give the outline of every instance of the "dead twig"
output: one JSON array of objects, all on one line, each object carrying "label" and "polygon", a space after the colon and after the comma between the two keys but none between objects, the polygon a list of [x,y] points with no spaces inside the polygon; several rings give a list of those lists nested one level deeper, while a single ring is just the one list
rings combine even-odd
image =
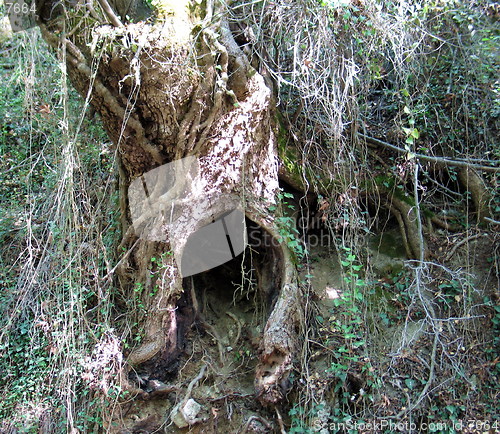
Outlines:
[{"label": "dead twig", "polygon": [[446,261],[449,261],[453,256],[456,252],[459,247],[475,239],[477,239],[481,237],[487,235],[485,234],[475,234],[477,235],[472,235],[468,237],[467,237],[455,244],[445,258]]},{"label": "dead twig", "polygon": [[240,322],[238,318],[232,313],[228,311],[226,313],[229,317],[233,319],[237,326],[237,333],[235,338],[231,346],[234,348],[237,344],[240,338],[241,334],[241,329],[242,327]]},{"label": "dead twig", "polygon": [[262,417],[260,416],[252,415],[247,421],[241,433],[241,434],[245,434],[253,421],[258,421],[262,423],[268,430],[271,430],[271,424]]}]

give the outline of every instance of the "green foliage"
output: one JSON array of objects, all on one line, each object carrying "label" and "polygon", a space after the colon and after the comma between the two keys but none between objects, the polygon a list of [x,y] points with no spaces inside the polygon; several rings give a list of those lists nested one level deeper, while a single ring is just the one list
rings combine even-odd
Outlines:
[{"label": "green foliage", "polygon": [[362,266],[351,248],[343,247],[341,263],[345,273],[344,278],[346,288],[337,298],[333,299],[334,308],[330,310],[331,314],[327,321],[323,321],[320,331],[329,336],[327,342],[332,348],[332,353],[334,360],[328,370],[337,380],[335,388],[340,400],[340,406],[334,418],[334,422],[342,422],[345,414],[341,409],[352,401],[352,392],[347,386],[349,372],[357,372],[365,378],[367,391],[362,391],[361,399],[372,399],[372,393],[381,386],[380,380],[376,375],[370,360],[365,353],[366,345],[364,325],[364,314],[365,292],[368,286],[366,281],[361,276]]},{"label": "green foliage", "polygon": [[500,363],[497,361],[500,360],[500,302],[494,302],[490,297],[486,297],[484,300],[486,306],[488,306],[491,310],[491,321],[493,328],[493,338],[491,343],[486,350],[490,358],[494,363],[495,368],[497,375],[500,375]]},{"label": "green foliage", "polygon": [[[113,289],[108,283],[107,291],[101,291],[114,258],[113,248],[120,236],[118,221],[118,195],[112,189],[113,157],[108,150],[103,130],[98,123],[82,119],[82,102],[76,92],[67,93],[59,62],[43,45],[39,34],[35,29],[25,33],[18,33],[2,47],[7,55],[0,56],[0,73],[3,83],[0,92],[0,154],[0,372],[0,430],[8,432],[16,427],[21,432],[38,432],[43,418],[51,420],[57,432],[66,431],[70,419],[83,432],[96,432],[95,427],[102,423],[102,412],[106,405],[90,407],[94,401],[94,392],[83,379],[85,360],[104,333],[113,308]],[[81,122],[78,139],[68,137]]]},{"label": "green foliage", "polygon": [[[368,70],[375,69],[369,65],[389,64],[392,72],[386,75],[387,82],[382,91],[385,108],[390,107],[393,113],[385,111],[384,116],[392,114],[397,122],[402,122],[405,116],[409,116],[410,126],[402,125],[406,138],[406,143],[410,145],[419,137],[424,148],[440,147],[439,154],[455,153],[459,154],[472,145],[477,147],[479,157],[495,152],[495,132],[498,128],[499,105],[497,72],[500,65],[497,54],[498,26],[485,12],[485,6],[479,3],[472,7],[467,3],[458,1],[446,2],[424,1],[407,5],[406,20],[409,30],[413,24],[427,29],[427,38],[420,47],[428,46],[431,54],[413,58],[413,63],[402,63],[395,58],[397,51],[388,47],[370,52],[363,62]],[[386,2],[385,6],[388,15],[398,18],[398,3]],[[362,41],[364,45],[369,45],[369,41]],[[418,49],[416,43],[413,48]]]},{"label": "green foliage", "polygon": [[345,273],[344,280],[348,286],[351,290],[351,293],[346,293],[344,297],[351,298],[353,302],[359,302],[363,300],[363,294],[360,289],[366,287],[366,282],[360,276],[360,272],[363,267],[359,263],[357,259],[355,254],[352,253],[352,249],[347,247],[343,247],[343,259],[341,260],[341,264],[344,269]]},{"label": "green foliage", "polygon": [[306,434],[311,434],[317,432],[317,430],[310,427],[312,420],[317,417],[319,413],[323,410],[324,406],[323,404],[316,404],[311,407],[307,409],[301,405],[295,404],[289,411],[288,415],[289,415],[291,420],[291,424],[290,428],[288,432],[297,434],[301,433]]},{"label": "green foliage", "polygon": [[[301,261],[306,253],[306,250],[304,244],[300,239],[300,235],[296,225],[296,221],[293,215],[295,211],[295,205],[286,200],[289,199],[293,199],[293,194],[285,192],[280,192],[278,195],[278,201],[282,215],[276,217],[280,237],[278,240],[279,243],[285,243],[292,253],[295,255],[297,262]],[[271,211],[276,211],[279,207],[272,206],[268,208]]]},{"label": "green foliage", "polygon": [[0,420],[5,420],[14,411],[18,405],[22,406],[24,401],[39,400],[44,400],[50,389],[50,355],[47,350],[48,343],[44,335],[40,332],[40,328],[36,329],[33,323],[33,317],[28,317],[16,324],[14,328],[10,330],[9,339],[3,341],[0,345],[0,371],[2,375],[0,382],[0,389],[5,391],[0,402]]}]

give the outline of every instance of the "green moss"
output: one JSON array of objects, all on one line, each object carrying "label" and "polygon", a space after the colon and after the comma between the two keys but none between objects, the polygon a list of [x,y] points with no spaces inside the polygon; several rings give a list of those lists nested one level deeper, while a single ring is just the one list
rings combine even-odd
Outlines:
[{"label": "green moss", "polygon": [[[377,235],[370,240],[370,244],[373,249],[380,253],[393,258],[405,258],[406,254],[403,242],[400,235],[397,231],[391,232],[392,231],[387,231]],[[390,270],[384,270],[388,272],[401,271],[392,269]]]},{"label": "green moss", "polygon": [[302,175],[302,167],[300,163],[300,159],[296,148],[292,146],[288,146],[288,133],[284,125],[284,121],[279,113],[277,117],[278,132],[277,136],[278,148],[278,155],[292,180],[301,186],[303,182]]}]

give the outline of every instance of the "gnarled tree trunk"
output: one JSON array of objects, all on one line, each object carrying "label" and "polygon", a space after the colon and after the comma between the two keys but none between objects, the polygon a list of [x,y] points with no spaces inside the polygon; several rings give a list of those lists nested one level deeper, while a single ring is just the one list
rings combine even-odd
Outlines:
[{"label": "gnarled tree trunk", "polygon": [[[142,343],[126,355],[125,374],[141,366],[173,364],[180,350],[179,342],[196,309],[180,309],[178,303],[185,290],[180,263],[190,236],[235,209],[243,210],[245,216],[274,238],[281,238],[276,220],[280,209],[275,203],[279,187],[274,104],[272,91],[261,75],[255,70],[232,36],[222,8],[212,15],[211,2],[202,22],[186,5],[159,5],[158,13],[163,19],[155,24],[124,23],[105,0],[93,6],[89,3],[67,10],[68,19],[52,16],[55,20],[40,23],[45,40],[65,54],[69,75],[80,94],[90,96],[90,103],[100,115],[104,125],[118,152],[123,231],[123,256],[117,269],[118,282],[123,293],[133,293],[134,286],[144,288],[144,295],[145,313],[141,318],[144,333]],[[302,314],[299,302],[300,291],[295,268],[286,244],[282,242],[272,244],[261,274],[261,287],[277,293],[260,342],[260,359],[256,372],[256,392],[263,404],[276,404],[283,396],[283,387],[292,368]],[[129,190],[135,180],[145,180],[144,175],[169,163],[184,161],[194,158],[196,170],[184,170],[181,185],[175,184],[169,191],[148,184],[149,215],[132,225],[134,200]],[[128,389],[144,397],[146,393],[127,374],[122,380]],[[174,198],[176,206],[169,208]]]}]

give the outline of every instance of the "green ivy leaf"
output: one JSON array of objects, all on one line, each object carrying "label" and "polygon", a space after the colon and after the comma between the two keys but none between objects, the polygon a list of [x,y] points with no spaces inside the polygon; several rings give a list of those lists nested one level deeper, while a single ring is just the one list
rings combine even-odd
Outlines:
[{"label": "green ivy leaf", "polygon": [[406,380],[405,378],[405,383],[408,388],[408,389],[413,390],[416,384],[416,381],[414,379],[408,378]]}]

